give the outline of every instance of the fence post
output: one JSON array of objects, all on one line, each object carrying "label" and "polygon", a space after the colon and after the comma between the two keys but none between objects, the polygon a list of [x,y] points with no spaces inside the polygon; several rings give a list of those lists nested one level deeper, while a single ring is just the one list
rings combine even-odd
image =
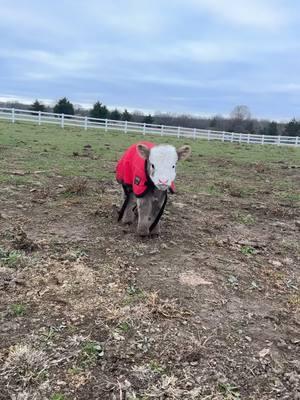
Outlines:
[{"label": "fence post", "polygon": [[226,141],[225,140],[225,131],[223,131],[222,134],[222,142]]},{"label": "fence post", "polygon": [[277,141],[277,142],[278,147],[281,143],[281,137],[279,134]]},{"label": "fence post", "polygon": [[242,139],[242,133],[240,133],[239,138],[239,143],[241,143]]},{"label": "fence post", "polygon": [[210,130],[208,130],[207,133],[207,140],[210,141]]},{"label": "fence post", "polygon": [[231,142],[233,142],[233,138],[234,134],[235,133],[231,132]]},{"label": "fence post", "polygon": [[12,123],[15,123],[15,110],[16,109],[12,108]]},{"label": "fence post", "polygon": [[248,132],[247,141],[248,145],[250,142],[250,134]]},{"label": "fence post", "polygon": [[265,136],[263,135],[262,134],[262,139],[261,143],[263,146],[264,142]]},{"label": "fence post", "polygon": [[127,129],[128,121],[125,121],[124,128],[124,132],[127,133]]},{"label": "fence post", "polygon": [[164,127],[165,126],[161,125],[161,136],[165,135],[164,134]]},{"label": "fence post", "polygon": [[105,132],[107,132],[108,128],[108,119],[105,119]]},{"label": "fence post", "polygon": [[88,119],[86,115],[84,121],[84,129],[87,130],[88,123]]},{"label": "fence post", "polygon": [[38,125],[41,125],[41,111],[39,111],[38,114]]},{"label": "fence post", "polygon": [[144,122],[143,127],[143,135],[147,134],[146,133],[146,125]]},{"label": "fence post", "polygon": [[193,138],[195,141],[196,137],[196,128],[194,128],[193,131]]},{"label": "fence post", "polygon": [[180,136],[180,127],[178,127],[177,132],[177,138],[181,137]]},{"label": "fence post", "polygon": [[61,114],[61,128],[64,128],[64,114]]},{"label": "fence post", "polygon": [[300,145],[299,144],[299,136],[296,136],[295,145],[296,146]]}]

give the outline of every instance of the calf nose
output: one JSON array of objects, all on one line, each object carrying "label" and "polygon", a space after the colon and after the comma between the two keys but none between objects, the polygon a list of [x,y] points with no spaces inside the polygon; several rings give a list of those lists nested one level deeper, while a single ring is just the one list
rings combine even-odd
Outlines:
[{"label": "calf nose", "polygon": [[159,183],[166,185],[168,184],[168,179],[163,180],[159,179]]}]

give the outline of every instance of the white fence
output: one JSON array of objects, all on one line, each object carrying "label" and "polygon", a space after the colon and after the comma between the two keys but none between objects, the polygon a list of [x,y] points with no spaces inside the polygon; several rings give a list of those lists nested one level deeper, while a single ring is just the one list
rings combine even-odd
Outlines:
[{"label": "white fence", "polygon": [[72,126],[81,127],[86,130],[92,128],[97,128],[104,129],[106,133],[111,130],[114,131],[121,131],[125,133],[139,133],[145,135],[147,134],[165,136],[173,136],[179,138],[203,139],[212,140],[219,140],[225,142],[233,142],[253,144],[266,144],[296,146],[300,146],[300,137],[259,135],[220,131],[208,130],[192,128],[178,127],[163,125],[139,123],[127,121],[119,121],[107,119],[100,119],[88,117],[76,116],[45,112],[39,112],[28,110],[23,110],[11,108],[0,108],[0,119],[8,120],[14,123],[17,121],[26,121],[40,124],[44,123],[60,125],[63,129],[66,126]]}]

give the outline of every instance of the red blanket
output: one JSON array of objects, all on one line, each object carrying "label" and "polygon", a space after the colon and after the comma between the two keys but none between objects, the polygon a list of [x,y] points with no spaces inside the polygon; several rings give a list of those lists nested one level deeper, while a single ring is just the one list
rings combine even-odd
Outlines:
[{"label": "red blanket", "polygon": [[[146,171],[146,160],[142,158],[139,154],[137,150],[137,144],[133,144],[126,150],[122,157],[119,161],[117,165],[116,174],[116,178],[118,182],[124,185],[128,185],[132,186],[133,191],[136,196],[142,196],[146,192],[149,179],[148,175]],[[140,142],[151,148],[155,145],[149,142]]]}]

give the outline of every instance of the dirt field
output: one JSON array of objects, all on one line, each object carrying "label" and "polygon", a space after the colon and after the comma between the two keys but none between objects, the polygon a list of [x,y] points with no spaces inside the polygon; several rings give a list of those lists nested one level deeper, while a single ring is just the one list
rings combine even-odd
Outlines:
[{"label": "dirt field", "polygon": [[[114,181],[115,162],[126,146],[137,140],[136,136],[50,127],[0,123],[0,399],[11,400],[200,399],[300,400],[300,149],[256,146],[244,146],[201,141],[191,142],[194,156],[178,168],[177,193],[170,197],[163,220],[160,238],[139,239],[132,228],[118,226],[116,216],[122,190]],[[169,143],[182,144],[186,142],[167,139]]]}]

